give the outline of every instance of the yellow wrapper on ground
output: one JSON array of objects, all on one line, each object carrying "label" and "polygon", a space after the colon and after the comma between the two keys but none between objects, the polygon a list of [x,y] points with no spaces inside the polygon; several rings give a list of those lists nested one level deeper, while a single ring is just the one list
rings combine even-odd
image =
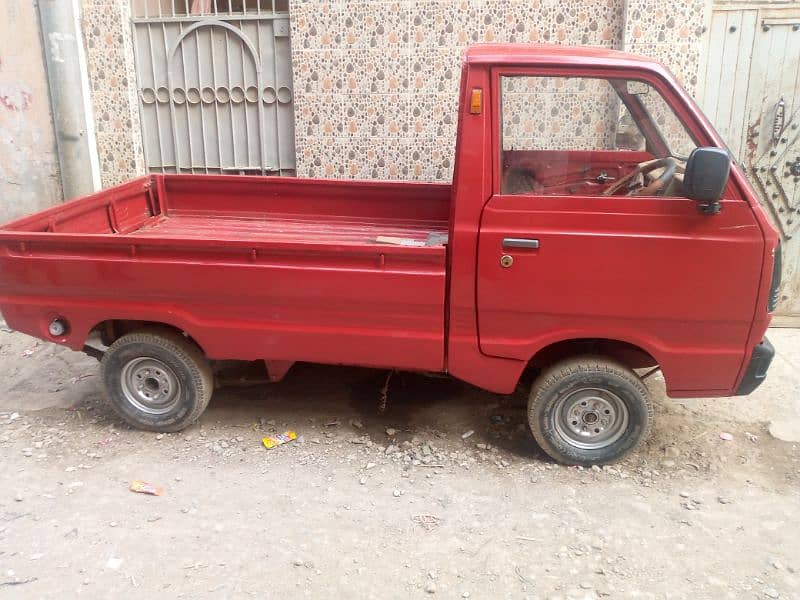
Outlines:
[{"label": "yellow wrapper on ground", "polygon": [[262,441],[264,445],[267,449],[271,449],[275,447],[294,440],[297,439],[297,434],[293,431],[288,431],[281,434],[270,437],[265,437]]},{"label": "yellow wrapper on ground", "polygon": [[157,496],[162,495],[164,490],[163,487],[139,480],[133,480],[130,485],[130,491],[140,493]]}]

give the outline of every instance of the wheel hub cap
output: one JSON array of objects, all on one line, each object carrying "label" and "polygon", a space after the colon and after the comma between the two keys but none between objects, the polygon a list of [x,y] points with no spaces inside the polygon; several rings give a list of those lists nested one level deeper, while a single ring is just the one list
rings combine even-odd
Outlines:
[{"label": "wheel hub cap", "polygon": [[558,400],[554,408],[554,424],[556,431],[565,442],[579,449],[592,450],[604,448],[613,444],[622,437],[628,427],[629,416],[627,407],[620,397],[605,389],[587,387],[573,391]]},{"label": "wheel hub cap", "polygon": [[142,412],[154,415],[164,414],[172,410],[178,402],[180,395],[180,382],[172,369],[167,365],[158,359],[146,357],[130,360],[123,369],[121,380],[123,394],[129,403]]}]

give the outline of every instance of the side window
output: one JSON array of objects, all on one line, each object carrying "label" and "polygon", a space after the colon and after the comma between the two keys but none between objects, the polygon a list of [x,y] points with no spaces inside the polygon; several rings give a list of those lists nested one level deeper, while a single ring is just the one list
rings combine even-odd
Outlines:
[{"label": "side window", "polygon": [[501,194],[599,196],[608,195],[682,196],[682,177],[686,158],[696,144],[660,94],[646,82],[579,77],[504,76],[500,80],[501,102]]}]

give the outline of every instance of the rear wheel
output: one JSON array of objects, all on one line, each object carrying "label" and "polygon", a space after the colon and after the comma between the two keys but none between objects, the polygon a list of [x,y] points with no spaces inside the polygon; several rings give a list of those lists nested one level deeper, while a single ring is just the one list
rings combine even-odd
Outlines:
[{"label": "rear wheel", "polygon": [[156,329],[132,333],[121,337],[110,346],[103,356],[102,365],[104,382],[114,409],[128,424],[140,429],[162,432],[178,431],[195,422],[206,408],[213,392],[213,375],[210,365],[199,348],[190,340],[178,333],[167,329]]},{"label": "rear wheel", "polygon": [[619,363],[600,357],[586,356],[563,361],[549,368],[537,379],[532,388],[528,406],[529,425],[538,444],[550,456],[563,464],[582,465],[606,464],[619,460],[638,446],[648,435],[652,424],[653,410],[648,390],[636,373]]}]

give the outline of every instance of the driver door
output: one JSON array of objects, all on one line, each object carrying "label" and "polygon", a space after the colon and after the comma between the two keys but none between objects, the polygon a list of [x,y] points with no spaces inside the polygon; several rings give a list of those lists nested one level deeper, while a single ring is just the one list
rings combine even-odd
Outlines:
[{"label": "driver door", "polygon": [[[674,391],[708,390],[709,373],[699,374],[685,367],[687,353],[702,358],[704,367],[719,373],[713,389],[726,390],[733,386],[751,324],[761,265],[762,236],[750,208],[730,185],[722,200],[722,212],[713,216],[702,214],[694,202],[680,195],[680,168],[659,196],[633,196],[642,180],[612,196],[603,195],[604,190],[644,161],[669,155],[671,145],[687,153],[697,145],[678,120],[676,130],[659,133],[677,119],[654,85],[648,85],[649,100],[632,106],[618,95],[619,80],[552,76],[541,70],[522,73],[498,71],[494,74],[495,113],[495,186],[482,214],[477,262],[477,298],[480,347],[484,354],[527,361],[541,348],[565,339],[600,338],[619,340],[644,348],[658,360]],[[636,123],[635,136],[625,118],[632,113],[650,123]]]}]

